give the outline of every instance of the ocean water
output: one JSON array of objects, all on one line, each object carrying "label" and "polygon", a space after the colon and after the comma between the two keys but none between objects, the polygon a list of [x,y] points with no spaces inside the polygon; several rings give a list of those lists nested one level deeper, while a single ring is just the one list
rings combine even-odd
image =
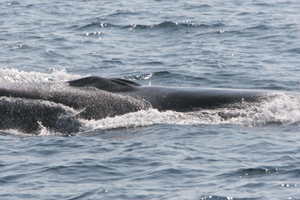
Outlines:
[{"label": "ocean water", "polygon": [[264,90],[282,93],[277,98],[261,104],[255,104],[243,109],[223,109],[184,113],[169,111],[161,112],[151,109],[100,120],[81,120],[84,125],[78,133],[67,135],[43,129],[39,135],[29,135],[16,130],[0,130],[0,199],[253,199],[300,199],[300,23],[300,2],[295,0],[209,1],[160,0],[134,1],[129,0],[103,1],[88,0],[84,1],[23,1],[0,1],[0,82],[61,82],[92,75],[126,79],[145,85],[178,87],[221,88]]}]

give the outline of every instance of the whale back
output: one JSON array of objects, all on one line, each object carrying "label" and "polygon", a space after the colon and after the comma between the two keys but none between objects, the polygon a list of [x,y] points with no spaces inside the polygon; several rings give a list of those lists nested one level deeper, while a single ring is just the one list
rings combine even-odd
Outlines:
[{"label": "whale back", "polygon": [[77,87],[93,87],[109,92],[121,92],[134,91],[136,86],[140,86],[141,85],[132,81],[121,79],[115,78],[111,78],[111,79],[93,76],[89,76],[91,77],[87,77],[75,80],[69,81],[70,86]]}]

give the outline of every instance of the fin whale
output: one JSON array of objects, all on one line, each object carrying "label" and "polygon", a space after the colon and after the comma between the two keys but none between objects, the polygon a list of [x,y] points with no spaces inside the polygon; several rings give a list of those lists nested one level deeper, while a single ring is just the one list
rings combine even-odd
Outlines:
[{"label": "fin whale", "polygon": [[140,110],[153,108],[162,111],[171,110],[181,112],[186,112],[204,109],[212,109],[237,105],[241,105],[245,102],[258,102],[269,97],[268,93],[264,92],[223,89],[180,88],[148,86],[143,86],[132,81],[114,78],[106,78],[92,76],[66,82],[58,83],[51,83],[47,82],[43,83],[0,83],[0,130],[17,129],[26,133],[37,133],[43,126],[57,132],[68,133],[79,132],[81,124],[79,119],[96,120],[108,117],[112,117]]}]

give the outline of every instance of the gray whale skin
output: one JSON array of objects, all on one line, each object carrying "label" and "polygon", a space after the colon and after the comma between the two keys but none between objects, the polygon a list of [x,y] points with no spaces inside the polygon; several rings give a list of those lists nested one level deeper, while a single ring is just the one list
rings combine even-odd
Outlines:
[{"label": "gray whale skin", "polygon": [[50,130],[65,133],[71,133],[80,131],[81,123],[79,119],[96,120],[108,117],[112,117],[144,109],[148,109],[152,108],[161,111],[171,110],[181,112],[186,112],[204,109],[214,109],[224,107],[229,107],[247,102],[258,102],[269,97],[268,93],[253,91],[222,89],[212,89],[167,87],[143,86],[128,80],[90,76],[76,80],[60,83],[52,83],[48,82],[36,83],[0,83],[0,130],[12,129],[16,129],[25,133],[38,133],[43,126]]}]

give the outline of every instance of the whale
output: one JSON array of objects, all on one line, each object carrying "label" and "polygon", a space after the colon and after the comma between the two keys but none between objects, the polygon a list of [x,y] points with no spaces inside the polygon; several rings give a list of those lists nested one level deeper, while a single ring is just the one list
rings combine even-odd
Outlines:
[{"label": "whale", "polygon": [[113,117],[140,110],[155,109],[159,111],[165,111],[169,110],[179,112],[189,112],[206,109],[211,109],[237,107],[241,107],[246,105],[251,102],[255,103],[265,101],[272,97],[269,92],[261,91],[231,89],[213,89],[209,88],[181,87],[145,86],[129,80],[114,78],[106,78],[94,76],[91,76],[65,82],[32,82],[28,83],[16,82],[4,82],[0,83],[0,130],[15,129],[25,133],[29,133],[38,134],[43,127],[55,132],[68,133],[79,132],[82,125],[81,119],[88,120],[97,120],[109,117]]}]

